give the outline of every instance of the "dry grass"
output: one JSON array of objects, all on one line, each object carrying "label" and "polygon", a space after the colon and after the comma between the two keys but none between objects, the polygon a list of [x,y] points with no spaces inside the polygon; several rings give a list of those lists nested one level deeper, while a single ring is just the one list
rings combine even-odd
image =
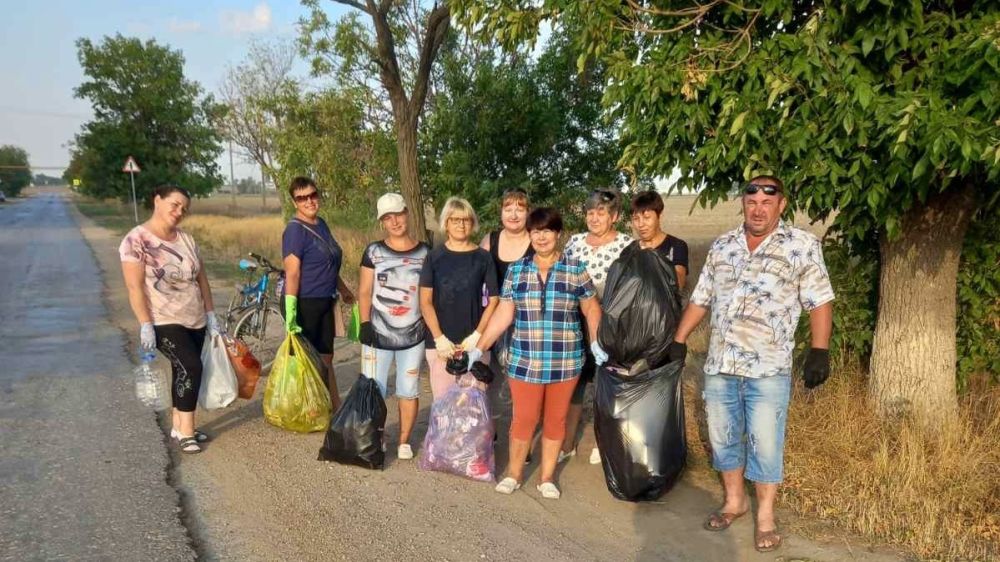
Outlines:
[{"label": "dry grass", "polygon": [[801,387],[790,408],[786,457],[787,482],[782,491],[785,502],[802,514],[814,514],[865,535],[908,547],[922,557],[942,559],[980,560],[1000,558],[1000,388],[979,387],[961,398],[960,415],[954,427],[941,430],[940,436],[927,436],[910,422],[883,423],[873,415],[860,374],[835,376],[822,391],[808,397]]},{"label": "dry grass", "polygon": [[[278,215],[271,216],[263,215],[242,218],[205,214],[194,214],[184,220],[183,228],[194,236],[204,253],[214,260],[227,260],[234,263],[251,251],[262,255],[277,265],[280,264],[282,234],[285,227],[285,221]],[[331,230],[344,252],[342,275],[349,286],[356,287],[359,264],[362,252],[370,241],[376,239],[378,235],[374,232],[367,233],[331,225]]]},{"label": "dry grass", "polygon": [[192,210],[198,214],[223,215],[233,217],[244,217],[258,215],[279,215],[281,211],[281,202],[278,194],[274,192],[267,192],[266,205],[259,194],[244,194],[238,195],[234,198],[229,194],[218,193],[206,198],[198,198],[192,202]]}]

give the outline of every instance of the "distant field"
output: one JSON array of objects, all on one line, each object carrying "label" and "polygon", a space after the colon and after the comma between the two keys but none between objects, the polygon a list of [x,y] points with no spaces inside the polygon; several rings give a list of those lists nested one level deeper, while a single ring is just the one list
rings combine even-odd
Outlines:
[{"label": "distant field", "polygon": [[268,192],[266,199],[266,206],[259,194],[250,194],[236,195],[235,199],[231,194],[218,193],[206,198],[199,198],[192,202],[192,213],[222,215],[237,217],[244,217],[265,214],[270,216],[281,212],[281,203],[278,193]]}]

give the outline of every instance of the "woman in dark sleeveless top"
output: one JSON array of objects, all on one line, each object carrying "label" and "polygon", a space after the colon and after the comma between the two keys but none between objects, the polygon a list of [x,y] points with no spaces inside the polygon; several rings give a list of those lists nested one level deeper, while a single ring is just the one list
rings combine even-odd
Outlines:
[{"label": "woman in dark sleeveless top", "polygon": [[[527,216],[530,210],[529,200],[526,192],[518,187],[504,192],[501,199],[501,217],[502,229],[490,232],[481,242],[480,246],[489,251],[495,265],[498,286],[502,286],[509,266],[517,260],[534,254],[526,227]],[[507,346],[510,340],[510,330],[493,346],[492,363],[495,379],[488,387],[488,393],[491,411],[495,426],[502,412],[508,409],[510,393],[506,389],[506,356]]]}]

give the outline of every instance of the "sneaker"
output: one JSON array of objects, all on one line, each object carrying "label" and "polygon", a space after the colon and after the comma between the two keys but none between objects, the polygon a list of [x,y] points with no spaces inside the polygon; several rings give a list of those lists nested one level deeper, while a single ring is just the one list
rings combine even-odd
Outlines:
[{"label": "sneaker", "polygon": [[568,452],[560,451],[557,460],[557,464],[561,463],[567,460],[576,455],[576,451],[575,449]]},{"label": "sneaker", "polygon": [[591,452],[589,460],[590,464],[595,465],[601,463],[601,458],[599,448],[594,447]]},{"label": "sneaker", "polygon": [[397,458],[401,460],[408,460],[413,459],[414,455],[412,449],[410,445],[406,443],[399,445],[397,451]]}]

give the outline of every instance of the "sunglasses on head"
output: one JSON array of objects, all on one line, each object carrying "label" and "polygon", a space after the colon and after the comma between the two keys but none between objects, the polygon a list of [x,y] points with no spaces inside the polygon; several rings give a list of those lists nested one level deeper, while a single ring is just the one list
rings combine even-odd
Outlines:
[{"label": "sunglasses on head", "polygon": [[318,191],[314,191],[307,194],[300,195],[296,195],[293,197],[294,201],[298,203],[302,203],[311,200],[319,200],[320,196]]},{"label": "sunglasses on head", "polygon": [[592,192],[592,196],[596,196],[604,203],[610,202],[614,200],[616,196],[614,192],[606,190],[599,189]]},{"label": "sunglasses on head", "polygon": [[772,196],[781,193],[781,189],[778,187],[773,185],[755,184],[752,183],[745,186],[744,191],[745,194],[752,195],[762,191],[765,195]]}]

